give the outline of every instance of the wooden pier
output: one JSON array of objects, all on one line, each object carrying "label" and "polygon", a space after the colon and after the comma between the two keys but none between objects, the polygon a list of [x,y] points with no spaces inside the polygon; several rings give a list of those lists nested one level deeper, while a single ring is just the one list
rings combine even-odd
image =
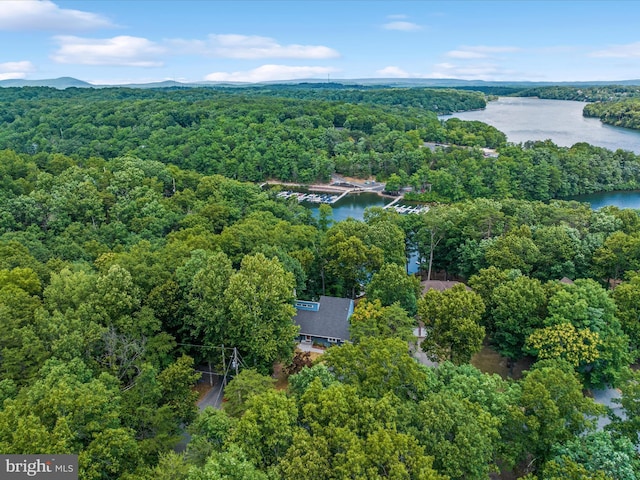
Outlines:
[{"label": "wooden pier", "polygon": [[427,205],[415,206],[401,205],[400,202],[404,198],[401,196],[395,199],[390,203],[382,207],[385,209],[392,208],[397,212],[401,214],[417,214],[425,212],[429,210],[429,208]]},{"label": "wooden pier", "polygon": [[340,195],[336,194],[326,193],[305,193],[289,191],[282,191],[277,194],[278,197],[285,198],[296,198],[300,202],[305,201],[311,203],[316,203],[333,204],[335,203],[351,192],[352,191],[343,191]]}]

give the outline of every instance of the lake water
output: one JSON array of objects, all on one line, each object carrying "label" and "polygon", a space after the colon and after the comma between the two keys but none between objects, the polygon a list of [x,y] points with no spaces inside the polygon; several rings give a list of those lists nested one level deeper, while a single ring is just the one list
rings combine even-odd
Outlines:
[{"label": "lake water", "polygon": [[[350,217],[359,220],[363,219],[365,209],[371,207],[382,207],[391,202],[393,198],[383,197],[374,193],[359,193],[361,194],[348,195],[331,206],[333,209],[333,217],[334,222],[343,221]],[[313,213],[317,218],[319,206],[316,204],[304,204],[312,210]]]},{"label": "lake water", "polygon": [[590,204],[592,209],[596,210],[602,207],[611,205],[616,206],[622,209],[640,209],[640,191],[616,191],[614,192],[603,192],[577,196],[567,198],[567,200],[574,200],[582,202],[586,202]]},{"label": "lake water", "polygon": [[493,126],[506,134],[509,142],[516,143],[523,143],[530,140],[544,140],[549,139],[559,146],[570,147],[576,143],[583,142],[613,150],[621,149],[640,154],[640,131],[606,125],[596,118],[587,118],[582,116],[582,111],[586,103],[584,102],[516,97],[499,97],[499,100],[489,102],[484,110],[462,112],[439,117],[443,119],[454,117],[464,120],[478,120]]}]

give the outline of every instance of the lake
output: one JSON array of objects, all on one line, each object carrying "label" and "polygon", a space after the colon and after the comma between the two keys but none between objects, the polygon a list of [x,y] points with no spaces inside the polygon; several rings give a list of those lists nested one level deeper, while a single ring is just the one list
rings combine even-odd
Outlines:
[{"label": "lake", "polygon": [[[350,217],[359,220],[363,219],[365,209],[371,207],[383,207],[392,201],[392,198],[384,197],[374,193],[360,193],[358,194],[348,195],[343,198],[331,206],[333,209],[333,217],[334,222],[343,221]],[[315,216],[318,216],[319,204],[308,204],[303,202],[304,205],[310,208]]]},{"label": "lake", "polygon": [[499,100],[488,102],[485,110],[462,112],[438,117],[445,120],[454,117],[464,120],[478,120],[493,126],[505,133],[509,142],[516,143],[523,143],[530,140],[544,140],[549,139],[559,146],[570,147],[576,143],[583,142],[613,150],[621,149],[640,154],[640,131],[605,125],[599,119],[582,117],[582,111],[587,102],[585,102],[516,97],[499,97]]},{"label": "lake", "polygon": [[582,202],[586,202],[590,204],[592,209],[596,210],[602,207],[611,205],[616,206],[622,209],[640,209],[640,191],[615,191],[613,192],[602,192],[577,196],[567,198],[567,200],[574,200]]}]

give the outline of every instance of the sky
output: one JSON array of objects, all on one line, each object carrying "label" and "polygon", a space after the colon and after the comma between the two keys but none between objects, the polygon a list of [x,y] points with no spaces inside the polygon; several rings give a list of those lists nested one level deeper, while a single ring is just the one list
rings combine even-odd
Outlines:
[{"label": "sky", "polygon": [[184,82],[217,81],[255,82],[303,79],[414,78],[450,78],[492,81],[612,81],[640,79],[640,1],[618,1],[512,1],[453,0],[445,1],[289,0],[285,1],[147,0],[0,0],[0,79],[45,79],[69,76],[96,84],[144,83],[167,80]]}]

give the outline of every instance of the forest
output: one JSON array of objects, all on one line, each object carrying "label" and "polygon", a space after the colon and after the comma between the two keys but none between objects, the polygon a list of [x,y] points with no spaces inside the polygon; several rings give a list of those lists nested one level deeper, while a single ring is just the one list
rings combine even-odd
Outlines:
[{"label": "forest", "polygon": [[640,99],[636,98],[631,98],[620,101],[612,102],[599,102],[586,105],[584,109],[584,116],[599,118],[603,123],[626,128],[640,129]]},{"label": "forest", "polygon": [[[496,473],[527,479],[638,479],[639,374],[628,367],[637,361],[640,344],[640,214],[611,207],[593,211],[585,204],[561,200],[564,195],[617,188],[635,188],[640,180],[637,156],[630,152],[612,152],[582,143],[565,149],[548,142],[508,145],[503,134],[479,122],[439,121],[434,112],[406,102],[377,101],[375,88],[366,103],[348,95],[338,100],[320,99],[298,87],[283,95],[226,91],[167,91],[11,89],[1,91],[0,168],[0,448],[3,453],[76,453],[82,479],[485,479]],[[394,174],[431,203],[428,212],[413,216],[373,207],[362,220],[333,221],[329,205],[321,206],[317,218],[295,200],[285,200],[257,183],[270,178],[308,182],[327,179],[334,173],[385,179]],[[315,300],[321,295],[360,298],[351,320],[351,343],[329,349],[316,361],[296,351],[293,299]],[[227,386],[222,410],[198,410],[196,385],[202,364],[230,364],[229,346],[237,348],[243,367]],[[469,360],[486,344],[513,363],[527,361],[532,366],[518,378],[482,373]],[[406,274],[407,259],[417,253],[424,269],[467,283],[443,292],[422,290],[417,277]],[[589,391],[606,386],[617,386],[623,393],[618,416],[592,400]],[[428,335],[418,347],[412,333],[420,319]],[[439,366],[429,368],[412,358],[417,348]],[[274,366],[281,366],[288,376],[286,384],[274,384]],[[442,103],[463,108],[466,91]],[[484,158],[481,147],[497,148],[499,158]],[[599,415],[610,420],[605,428],[595,426]],[[431,151],[423,142],[448,143]]]}]

